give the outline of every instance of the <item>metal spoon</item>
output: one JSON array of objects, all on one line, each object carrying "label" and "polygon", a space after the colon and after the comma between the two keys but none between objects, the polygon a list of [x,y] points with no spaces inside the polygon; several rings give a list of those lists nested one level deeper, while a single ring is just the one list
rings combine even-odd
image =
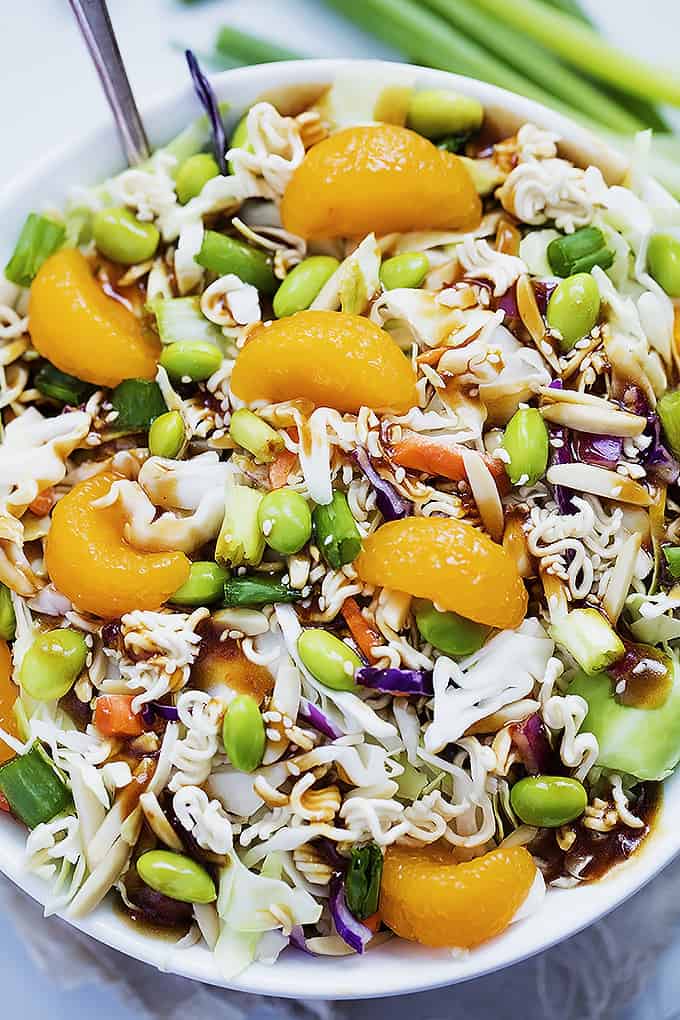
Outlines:
[{"label": "metal spoon", "polygon": [[129,165],[135,165],[150,157],[150,149],[142,121],[134,99],[107,8],[105,0],[68,0],[76,18],[97,71],[114,118],[124,152]]}]

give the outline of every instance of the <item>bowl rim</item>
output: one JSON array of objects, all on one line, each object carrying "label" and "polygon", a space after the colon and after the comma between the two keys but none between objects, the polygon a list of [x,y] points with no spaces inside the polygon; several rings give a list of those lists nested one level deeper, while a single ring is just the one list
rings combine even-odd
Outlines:
[{"label": "bowl rim", "polygon": [[[65,919],[78,930],[131,957],[171,973],[239,991],[283,997],[332,1000],[380,997],[435,989],[475,978],[524,960],[579,932],[624,902],[660,872],[680,851],[680,835],[669,822],[667,805],[661,804],[655,830],[641,851],[593,886],[551,891],[548,902],[563,906],[544,916],[546,908],[507,929],[503,935],[468,954],[450,954],[394,939],[364,957],[310,959],[288,951],[271,967],[256,963],[237,978],[226,982],[218,975],[211,952],[202,946],[179,950],[167,943],[132,929],[107,901],[84,920]],[[340,58],[283,62],[232,69],[210,76],[220,100],[243,87],[251,104],[259,95],[289,86],[329,82],[349,73],[358,78],[363,75],[412,79],[419,87],[447,87],[479,98],[487,114],[511,130],[527,119],[562,136],[562,150],[578,162],[598,164],[612,183],[623,179],[628,161],[564,115],[501,88],[447,72],[394,62]],[[103,148],[118,153],[114,124],[102,123],[50,150],[27,174],[16,174],[0,193],[0,213],[16,213],[15,204],[25,216],[32,199],[65,165],[83,162]],[[26,870],[22,860],[25,837],[17,825],[0,826],[0,870],[31,897],[44,905],[48,885]],[[190,104],[191,86],[187,83],[162,91],[142,105],[142,115],[155,145],[167,141],[166,114]],[[652,191],[664,205],[670,200],[668,194],[654,181]],[[666,780],[664,801],[671,801]],[[680,780],[674,784],[680,802]]]}]

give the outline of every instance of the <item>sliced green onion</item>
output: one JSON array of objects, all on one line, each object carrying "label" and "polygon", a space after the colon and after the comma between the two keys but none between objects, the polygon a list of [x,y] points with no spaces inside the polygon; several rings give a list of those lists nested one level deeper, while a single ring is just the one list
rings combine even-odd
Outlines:
[{"label": "sliced green onion", "polygon": [[199,297],[184,297],[168,299],[159,298],[149,303],[149,307],[156,317],[158,331],[162,344],[169,344],[181,341],[205,341],[219,344],[222,338],[221,331],[201,313]]},{"label": "sliced green onion", "polygon": [[122,430],[129,430],[148,429],[153,420],[168,410],[157,382],[140,379],[126,379],[115,388],[111,395],[111,402],[113,409],[119,413],[111,426],[117,431]]},{"label": "sliced green onion", "polygon": [[633,133],[642,127],[643,123],[605,94],[599,86],[593,86],[581,75],[575,73],[521,32],[499,22],[469,0],[425,0],[425,5],[443,17],[456,28],[547,90],[551,95],[615,131]]},{"label": "sliced green onion", "polygon": [[31,829],[42,823],[47,822],[66,810],[72,803],[71,793],[62,775],[45,751],[40,743],[36,742],[28,752],[11,760],[0,768],[0,790],[6,799],[13,815]]},{"label": "sliced green onion", "polygon": [[60,370],[47,361],[39,370],[35,377],[34,386],[44,395],[65,404],[76,406],[84,403],[95,390],[94,386]]},{"label": "sliced green onion", "polygon": [[235,410],[231,416],[229,432],[231,439],[237,444],[252,454],[259,463],[271,463],[279,452],[284,449],[284,442],[280,434],[261,418],[246,408]]},{"label": "sliced green onion", "polygon": [[339,569],[344,565],[353,561],[358,555],[362,547],[361,537],[345,496],[341,491],[335,491],[331,503],[314,507],[313,524],[316,544],[324,558],[332,568]]},{"label": "sliced green onion", "polygon": [[220,54],[244,65],[303,59],[303,55],[292,50],[235,28],[231,26],[224,26],[219,30],[216,42],[216,49]]},{"label": "sliced green onion", "polygon": [[614,262],[614,253],[607,247],[604,235],[599,228],[590,226],[576,231],[572,234],[558,237],[551,241],[547,248],[547,258],[554,273],[559,276],[566,277],[577,273],[590,272],[595,265],[607,270]]},{"label": "sliced green onion", "polygon": [[244,282],[252,285],[266,294],[273,294],[278,287],[279,283],[274,274],[270,256],[238,239],[209,230],[204,233],[202,246],[195,260],[203,267],[222,276],[233,272]]},{"label": "sliced green onion", "polygon": [[24,223],[12,257],[5,267],[5,275],[8,280],[22,287],[29,286],[40,268],[47,258],[63,245],[66,234],[64,226],[36,213],[30,213]]},{"label": "sliced green onion", "polygon": [[6,641],[10,641],[14,640],[16,628],[16,618],[10,590],[4,583],[0,582],[0,638]]},{"label": "sliced green onion", "polygon": [[606,42],[593,30],[572,16],[548,8],[538,0],[476,0],[477,5],[498,19],[499,25],[508,24],[540,43],[572,65],[627,92],[659,102],[680,106],[680,76],[669,69],[653,66],[637,59]]},{"label": "sliced green onion", "polygon": [[567,650],[586,673],[592,674],[605,669],[624,655],[625,649],[623,643],[604,616],[594,609],[574,609],[553,623],[549,629],[550,635],[556,643]]},{"label": "sliced green onion", "polygon": [[279,577],[273,577],[250,575],[251,576],[231,577],[224,584],[224,605],[232,607],[247,607],[267,605],[279,602],[294,602],[302,598],[302,593],[285,585]]},{"label": "sliced green onion", "polygon": [[215,558],[220,565],[225,566],[257,565],[261,561],[265,547],[265,539],[258,524],[258,509],[264,495],[253,488],[242,485],[230,485],[227,489],[225,504],[225,513],[216,544]]},{"label": "sliced green onion", "polygon": [[664,546],[662,549],[669,572],[673,578],[680,578],[680,547]]},{"label": "sliced green onion", "polygon": [[383,864],[383,855],[379,846],[372,842],[359,847],[352,848],[345,880],[345,889],[347,904],[352,914],[361,921],[377,913]]}]

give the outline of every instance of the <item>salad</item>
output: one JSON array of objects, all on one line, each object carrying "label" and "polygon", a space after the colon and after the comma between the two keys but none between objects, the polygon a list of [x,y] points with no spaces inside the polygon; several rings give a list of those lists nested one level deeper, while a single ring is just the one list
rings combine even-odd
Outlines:
[{"label": "salad", "polygon": [[[431,946],[471,949],[539,907],[547,888],[586,884],[635,851],[651,829],[663,782],[680,761],[680,532],[678,528],[680,209],[661,200],[645,172],[646,135],[624,183],[564,158],[557,134],[526,122],[510,137],[495,136],[478,101],[447,91],[417,91],[411,82],[336,82],[302,108],[260,100],[245,111],[225,111],[191,53],[188,65],[205,114],[149,160],[93,187],[78,187],[65,207],[29,214],[0,284],[0,824],[26,828],[25,866],[48,882],[45,910],[80,919],[110,895],[135,920],[172,930],[182,946],[205,942],[225,979],[290,949],[325,955],[361,954],[395,935]],[[227,141],[223,117],[238,123]]]}]

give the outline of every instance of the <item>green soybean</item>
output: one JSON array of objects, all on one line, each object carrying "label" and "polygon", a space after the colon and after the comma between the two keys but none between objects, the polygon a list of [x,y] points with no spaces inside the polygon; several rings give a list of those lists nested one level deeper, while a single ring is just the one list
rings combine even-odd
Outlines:
[{"label": "green soybean", "polygon": [[509,421],[503,436],[502,444],[509,458],[506,468],[512,484],[533,484],[544,476],[547,467],[549,451],[549,440],[547,428],[540,412],[534,408],[520,408]]},{"label": "green soybean", "polygon": [[215,901],[217,897],[215,883],[206,870],[193,860],[185,855],[165,850],[153,850],[145,853],[137,860],[137,871],[140,877],[149,887],[173,900],[189,903],[207,904]]},{"label": "green soybean", "polygon": [[448,135],[472,132],[480,129],[484,115],[484,111],[480,101],[454,92],[443,90],[424,90],[415,93],[410,101],[407,118],[407,126],[427,138],[436,139]]},{"label": "green soybean", "polygon": [[205,268],[220,275],[235,274],[244,282],[252,285],[266,294],[273,295],[278,288],[279,282],[274,274],[271,257],[264,252],[236,238],[207,229],[204,234],[201,248],[195,260]]},{"label": "green soybean", "polygon": [[223,724],[223,739],[226,752],[232,765],[241,772],[251,773],[262,763],[266,741],[265,726],[256,700],[251,695],[243,694],[233,699],[229,705]]},{"label": "green soybean", "polygon": [[539,775],[523,778],[512,787],[510,797],[512,809],[524,823],[534,826],[556,828],[578,818],[586,808],[588,800],[585,788],[578,780],[568,777]]},{"label": "green soybean", "polygon": [[647,257],[650,274],[671,298],[680,298],[680,240],[668,234],[656,234],[651,239],[648,246]]},{"label": "green soybean", "polygon": [[206,341],[178,341],[164,347],[160,359],[160,365],[166,370],[173,381],[187,381],[197,382],[206,380],[219,368],[222,362],[222,354],[218,347]]},{"label": "green soybean", "polygon": [[680,387],[666,392],[657,403],[657,410],[665,436],[676,457],[680,457]]},{"label": "green soybean", "polygon": [[88,651],[83,635],[73,629],[57,629],[37,636],[24,655],[19,674],[20,687],[32,697],[41,701],[51,701],[63,697],[72,687],[85,665]]},{"label": "green soybean", "polygon": [[229,579],[229,572],[212,561],[196,561],[191,564],[189,576],[182,586],[174,593],[168,601],[174,604],[190,606],[207,606],[223,598],[225,582]]},{"label": "green soybean", "polygon": [[289,488],[281,488],[266,494],[258,507],[258,523],[268,545],[277,552],[286,555],[297,553],[308,542],[312,531],[312,519],[308,503],[299,493]]},{"label": "green soybean", "polygon": [[345,495],[341,491],[335,490],[330,504],[316,506],[313,513],[313,523],[316,543],[322,555],[331,567],[338,570],[344,565],[353,561],[360,553],[362,546],[362,540]]},{"label": "green soybean", "polygon": [[16,628],[16,619],[10,590],[4,583],[0,582],[0,639],[7,641],[14,640]]},{"label": "green soybean", "polygon": [[415,605],[415,616],[417,628],[423,639],[447,655],[458,656],[469,655],[481,648],[489,632],[488,627],[465,618],[452,611],[438,611],[433,604],[424,600],[418,600]]},{"label": "green soybean", "polygon": [[280,318],[308,309],[323,287],[340,265],[338,260],[330,256],[311,256],[300,263],[289,272],[279,287],[273,299],[273,307],[275,315]]},{"label": "green soybean", "polygon": [[180,203],[185,204],[193,198],[199,195],[207,181],[219,175],[219,168],[216,161],[212,155],[204,153],[198,153],[185,160],[179,167],[175,181],[175,189]]},{"label": "green soybean", "polygon": [[419,288],[429,271],[429,260],[425,254],[414,252],[407,252],[388,259],[382,263],[379,273],[380,280],[386,291],[399,288]]},{"label": "green soybean", "polygon": [[549,301],[547,311],[547,319],[549,326],[560,334],[560,348],[565,353],[571,350],[576,342],[589,334],[598,321],[600,310],[600,297],[596,280],[588,273],[578,273],[564,279],[556,288]]},{"label": "green soybean", "polygon": [[92,226],[93,239],[100,252],[114,261],[126,265],[131,265],[149,260],[155,253],[160,239],[159,231],[153,224],[139,221],[128,209],[121,207],[112,207],[101,210],[94,216]]},{"label": "green soybean", "polygon": [[186,437],[184,423],[180,411],[167,411],[154,420],[149,430],[148,443],[150,455],[173,459],[177,457],[185,444]]},{"label": "green soybean", "polygon": [[349,691],[355,688],[354,672],[361,667],[361,661],[354,651],[344,642],[327,631],[320,628],[311,628],[303,631],[298,641],[298,652],[304,665],[319,682],[331,689],[341,691]]},{"label": "green soybean", "polygon": [[229,433],[232,440],[252,454],[259,463],[271,463],[285,446],[284,441],[280,434],[261,418],[246,408],[233,411],[230,422]]}]

